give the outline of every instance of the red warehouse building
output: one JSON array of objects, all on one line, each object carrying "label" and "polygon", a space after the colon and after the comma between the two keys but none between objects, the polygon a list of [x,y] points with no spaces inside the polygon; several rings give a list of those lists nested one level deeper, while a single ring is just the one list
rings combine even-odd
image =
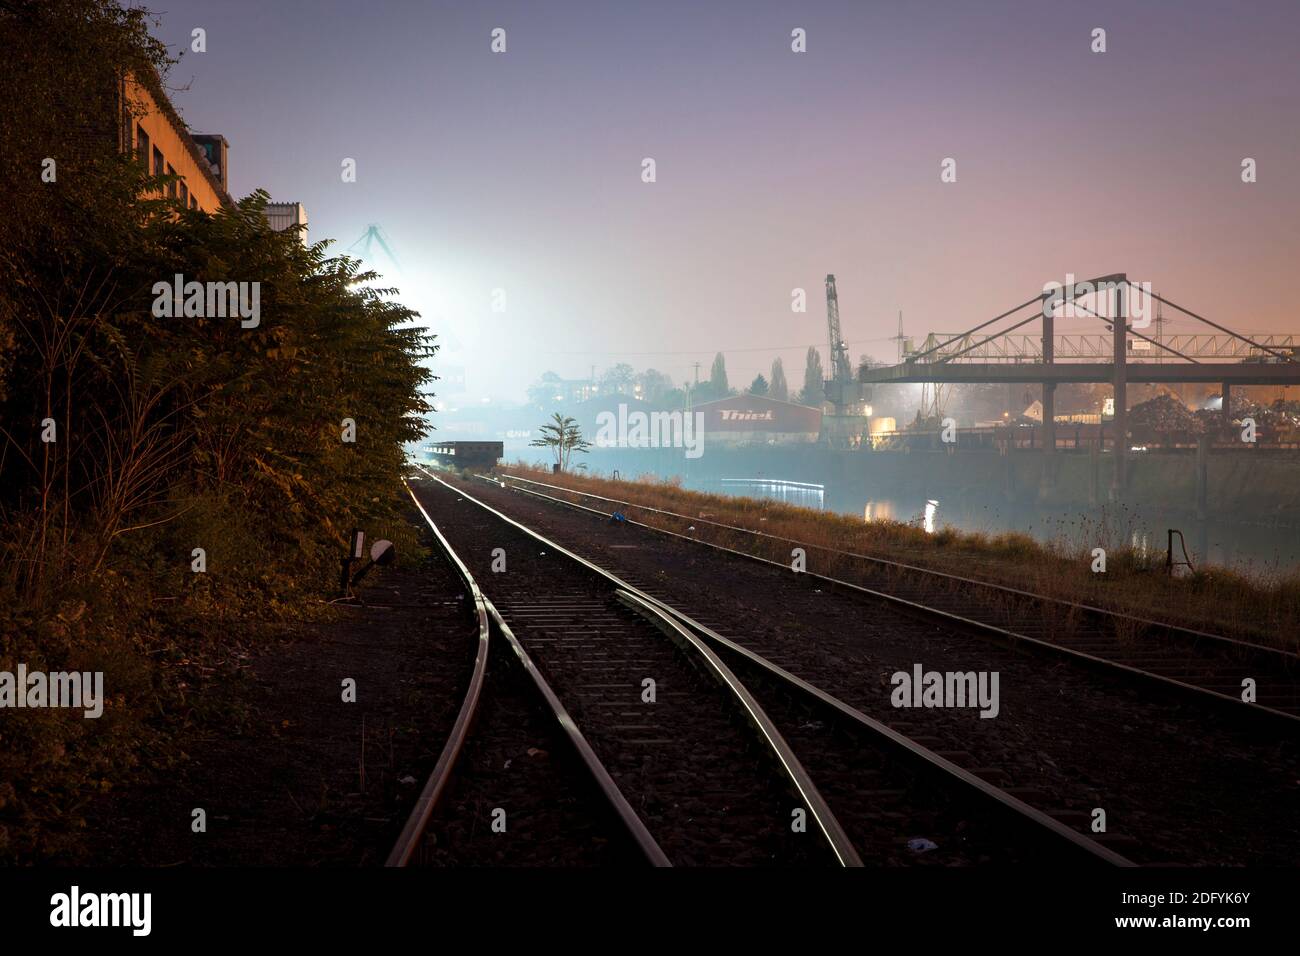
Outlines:
[{"label": "red warehouse building", "polygon": [[707,443],[730,445],[755,444],[790,444],[813,443],[818,440],[822,422],[821,409],[755,395],[740,395],[696,405],[692,411],[703,414],[703,428]]}]

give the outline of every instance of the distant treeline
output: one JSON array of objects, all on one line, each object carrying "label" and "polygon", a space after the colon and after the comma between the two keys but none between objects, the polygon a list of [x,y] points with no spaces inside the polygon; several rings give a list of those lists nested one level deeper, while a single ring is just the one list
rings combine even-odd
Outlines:
[{"label": "distant treeline", "polygon": [[[724,353],[717,352],[708,377],[698,382],[691,381],[676,385],[671,377],[653,368],[638,372],[630,364],[620,363],[605,369],[601,375],[587,380],[566,380],[552,371],[547,371],[528,390],[529,404],[541,409],[565,407],[595,395],[629,395],[662,408],[684,408],[689,393],[690,401],[695,404],[740,394],[742,390],[730,386]],[[819,351],[815,346],[808,346],[802,390],[795,392],[788,385],[782,359],[774,358],[768,377],[759,373],[742,392],[813,406],[820,406],[824,400],[823,368]]]}]

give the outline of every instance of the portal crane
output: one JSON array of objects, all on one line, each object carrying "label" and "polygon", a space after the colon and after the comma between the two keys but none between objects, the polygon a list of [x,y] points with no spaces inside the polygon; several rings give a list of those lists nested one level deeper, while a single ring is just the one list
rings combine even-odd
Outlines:
[{"label": "portal crane", "polygon": [[834,274],[828,274],[825,280],[829,345],[831,365],[831,380],[839,386],[839,391],[843,391],[843,386],[853,382],[853,375],[848,356],[848,348],[843,339],[839,314],[838,301]]},{"label": "portal crane", "polygon": [[377,224],[370,224],[365,232],[345,251],[350,252],[361,246],[361,255],[368,266],[374,266],[371,256],[373,244],[377,242],[395,268],[400,271],[401,267],[400,263],[388,242],[384,230]]},{"label": "portal crane", "polygon": [[826,292],[828,337],[830,356],[829,376],[824,383],[825,398],[833,406],[832,414],[838,416],[861,416],[863,412],[864,391],[855,378],[848,354],[848,348],[842,335],[835,278],[834,274],[827,274],[825,282]]}]

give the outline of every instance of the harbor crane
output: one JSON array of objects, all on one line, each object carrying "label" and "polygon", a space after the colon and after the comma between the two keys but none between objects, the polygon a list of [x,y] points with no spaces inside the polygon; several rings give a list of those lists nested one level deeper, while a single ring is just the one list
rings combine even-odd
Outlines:
[{"label": "harbor crane", "polygon": [[830,353],[829,377],[824,380],[824,393],[826,401],[831,405],[831,413],[824,418],[824,433],[833,444],[852,443],[860,440],[866,429],[870,409],[867,403],[870,397],[870,388],[856,380],[842,332],[835,276],[827,273],[825,282],[827,311],[828,342]]},{"label": "harbor crane", "polygon": [[367,229],[346,251],[350,253],[358,247],[362,247],[360,251],[361,256],[368,265],[373,265],[374,261],[371,256],[373,246],[376,242],[397,270],[401,270],[400,262],[388,242],[386,234],[378,224],[370,224]]}]

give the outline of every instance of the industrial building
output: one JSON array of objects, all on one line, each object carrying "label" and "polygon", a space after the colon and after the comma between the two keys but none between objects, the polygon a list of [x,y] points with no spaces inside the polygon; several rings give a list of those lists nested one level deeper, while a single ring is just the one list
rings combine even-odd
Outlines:
[{"label": "industrial building", "polygon": [[[166,195],[178,199],[188,208],[213,213],[233,203],[229,191],[229,142],[220,134],[191,133],[167,96],[158,75],[148,72],[122,74],[117,92],[118,150],[134,154],[152,175],[172,175],[178,178],[167,187]],[[298,202],[276,202],[268,204],[264,213],[272,229],[280,231],[298,224],[306,226],[307,219],[304,207]]]},{"label": "industrial building", "polygon": [[[227,188],[225,159],[228,147],[224,138],[218,135],[205,136],[206,148],[193,136],[168,99],[157,76],[151,72],[142,75],[123,74],[118,91],[119,130],[117,147],[123,152],[132,152],[152,175],[175,175],[180,178],[168,187],[169,196],[180,199],[186,207],[212,213],[232,203]],[[212,162],[214,155],[218,159],[219,167]]]},{"label": "industrial building", "polygon": [[272,202],[267,204],[264,214],[273,231],[283,231],[291,227],[300,226],[299,236],[304,246],[308,243],[307,234],[308,219],[303,204],[298,202]]},{"label": "industrial building", "polygon": [[691,410],[703,414],[703,432],[707,447],[754,444],[763,445],[816,443],[821,431],[823,414],[820,409],[761,396],[745,394],[699,404]]}]

